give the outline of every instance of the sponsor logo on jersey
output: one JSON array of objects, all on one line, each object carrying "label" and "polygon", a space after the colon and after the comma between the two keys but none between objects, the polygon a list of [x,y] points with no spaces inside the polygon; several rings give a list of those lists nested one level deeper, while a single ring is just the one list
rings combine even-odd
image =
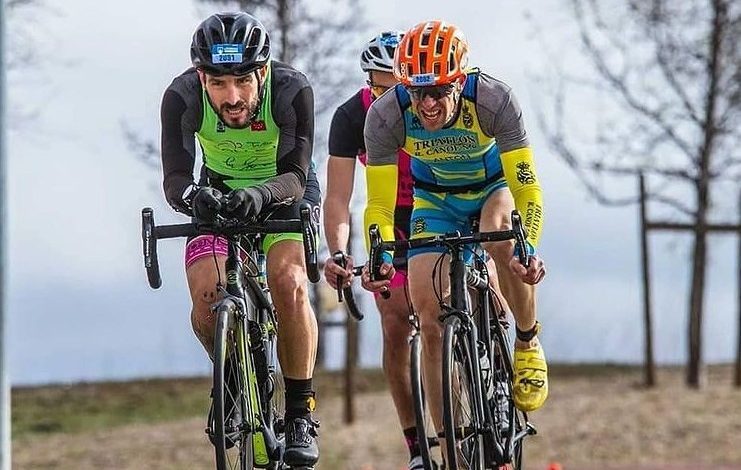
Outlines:
[{"label": "sponsor logo on jersey", "polygon": [[261,121],[255,121],[251,123],[250,127],[252,131],[266,131],[267,127],[265,121],[259,120]]},{"label": "sponsor logo on jersey", "polygon": [[464,105],[462,111],[462,120],[464,125],[467,129],[471,129],[473,126],[474,121],[468,105]]},{"label": "sponsor logo on jersey", "polygon": [[516,164],[517,172],[517,180],[522,184],[535,184],[536,180],[535,175],[530,166],[529,162],[520,162]]},{"label": "sponsor logo on jersey", "polygon": [[426,229],[426,221],[423,217],[418,217],[413,220],[412,225],[412,234],[417,235],[423,233]]},{"label": "sponsor logo on jersey", "polygon": [[216,132],[220,133],[224,133],[226,131],[224,123],[220,120],[218,120],[216,126]]}]

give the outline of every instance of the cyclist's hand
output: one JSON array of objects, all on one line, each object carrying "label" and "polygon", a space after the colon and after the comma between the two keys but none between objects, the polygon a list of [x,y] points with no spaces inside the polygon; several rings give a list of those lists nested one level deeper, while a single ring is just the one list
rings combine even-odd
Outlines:
[{"label": "cyclist's hand", "polygon": [[544,277],[546,273],[546,268],[542,259],[536,255],[530,257],[529,267],[526,267],[521,264],[518,257],[511,258],[509,265],[510,270],[524,282],[533,285],[539,283]]},{"label": "cyclist's hand", "polygon": [[222,207],[222,193],[217,189],[209,187],[202,187],[198,189],[193,197],[192,206],[193,204],[193,214],[196,219],[205,222],[213,222],[220,211]]},{"label": "cyclist's hand", "polygon": [[354,265],[354,261],[352,256],[345,254],[347,269],[344,269],[339,265],[334,262],[333,257],[327,258],[324,267],[324,276],[329,285],[336,289],[338,288],[337,282],[338,280],[338,276],[340,276],[342,285],[340,287],[345,288],[351,285],[353,277],[352,269]]},{"label": "cyclist's hand", "polygon": [[226,215],[243,220],[247,220],[255,218],[260,212],[264,203],[262,193],[256,188],[233,189],[226,197]]},{"label": "cyclist's hand", "polygon": [[370,276],[369,264],[367,262],[363,269],[361,279],[363,288],[371,292],[376,293],[388,291],[392,279],[395,274],[395,269],[392,263],[383,263],[380,268],[380,274],[381,278],[375,281],[371,281]]}]

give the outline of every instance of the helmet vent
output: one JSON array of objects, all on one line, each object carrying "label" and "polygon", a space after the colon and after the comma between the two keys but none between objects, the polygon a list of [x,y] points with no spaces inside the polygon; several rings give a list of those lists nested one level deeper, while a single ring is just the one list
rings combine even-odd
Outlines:
[{"label": "helmet vent", "polygon": [[426,65],[427,61],[427,53],[425,52],[420,52],[419,55],[420,71],[419,73],[423,74],[428,73]]},{"label": "helmet vent", "polygon": [[436,42],[435,49],[435,55],[439,56],[443,54],[444,39],[442,37],[438,37]]},{"label": "helmet vent", "polygon": [[251,32],[249,40],[247,43],[247,47],[252,48],[256,48],[260,45],[261,31],[257,28],[253,28]]}]

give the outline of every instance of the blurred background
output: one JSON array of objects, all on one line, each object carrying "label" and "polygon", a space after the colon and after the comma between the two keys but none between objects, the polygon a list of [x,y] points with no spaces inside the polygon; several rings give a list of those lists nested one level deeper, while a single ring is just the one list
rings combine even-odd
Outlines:
[{"label": "blurred background", "polygon": [[[189,327],[190,304],[184,277],[182,240],[159,243],[163,288],[154,292],[147,285],[141,257],[140,210],[153,206],[158,224],[185,221],[164,203],[158,152],[160,97],[173,78],[189,67],[189,43],[196,24],[213,12],[238,8],[253,13],[266,23],[277,49],[273,55],[305,72],[315,88],[317,120],[314,156],[320,181],[324,182],[328,125],[335,108],[366,83],[358,58],[365,41],[382,30],[407,29],[421,20],[441,18],[459,25],[469,40],[472,64],[510,85],[521,103],[544,193],[546,216],[540,251],[550,269],[538,292],[542,339],[550,364],[591,364],[598,371],[604,364],[640,366],[646,357],[638,170],[646,175],[648,219],[694,228],[680,231],[653,230],[649,234],[654,359],[659,366],[684,366],[693,356],[698,367],[695,386],[718,380],[729,390],[733,371],[729,366],[707,376],[705,364],[731,364],[737,358],[739,315],[738,240],[741,145],[741,4],[738,0],[636,1],[629,0],[439,1],[267,0],[234,2],[183,0],[104,2],[89,0],[3,0],[6,30],[7,123],[6,232],[6,374],[14,387],[208,375],[210,363]],[[362,298],[367,317],[359,326],[359,364],[368,370],[381,367],[381,329],[370,295]],[[321,334],[324,370],[343,368],[345,328],[329,327]],[[364,204],[364,177],[358,172],[355,205],[360,215]],[[344,313],[326,301],[322,319],[343,320]],[[728,455],[712,462],[741,462]],[[731,395],[737,414],[740,395]],[[642,382],[640,373],[628,382]]]}]

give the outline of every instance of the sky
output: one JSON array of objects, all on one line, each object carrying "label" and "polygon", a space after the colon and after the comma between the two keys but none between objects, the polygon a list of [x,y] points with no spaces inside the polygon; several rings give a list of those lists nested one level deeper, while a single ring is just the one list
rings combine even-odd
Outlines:
[{"label": "sky", "polygon": [[[160,168],[140,162],[127,146],[120,128],[124,121],[147,138],[158,140],[160,98],[172,78],[188,67],[190,35],[206,11],[182,0],[103,2],[89,0],[68,0],[39,16],[45,34],[39,40],[53,51],[50,64],[10,77],[9,99],[12,113],[22,110],[27,117],[13,119],[8,146],[8,344],[11,383],[22,384],[207,373],[208,361],[190,328],[189,302],[182,263],[183,241],[161,242],[158,248],[164,286],[155,292],[148,287],[141,259],[140,212],[144,206],[154,207],[157,224],[185,221],[163,202]],[[643,339],[637,207],[607,208],[592,201],[569,170],[547,144],[535,120],[536,109],[547,110],[548,64],[555,59],[573,70],[582,70],[574,28],[556,0],[542,1],[535,12],[515,0],[458,2],[454,11],[449,1],[399,2],[381,0],[365,11],[368,28],[357,35],[357,53],[373,31],[404,29],[424,19],[442,17],[460,26],[470,42],[472,63],[512,86],[521,103],[545,197],[546,217],[540,252],[548,264],[548,276],[539,289],[539,316],[544,326],[542,340],[551,362],[641,362]],[[681,364],[686,358],[686,328],[691,240],[684,235],[652,234],[651,240],[655,327],[655,356],[660,363]],[[737,243],[732,237],[712,236],[708,266],[704,357],[710,362],[728,362],[734,357],[737,325],[735,264]],[[380,364],[379,324],[376,315],[366,315],[363,325],[362,362],[366,365]],[[567,124],[577,141],[585,135],[580,128],[598,119],[601,104],[579,95],[572,100],[581,118]],[[615,184],[632,195],[636,182],[626,179]],[[329,344],[341,344],[341,335],[334,331],[327,336]],[[363,86],[365,78],[357,67],[357,87]]]}]

